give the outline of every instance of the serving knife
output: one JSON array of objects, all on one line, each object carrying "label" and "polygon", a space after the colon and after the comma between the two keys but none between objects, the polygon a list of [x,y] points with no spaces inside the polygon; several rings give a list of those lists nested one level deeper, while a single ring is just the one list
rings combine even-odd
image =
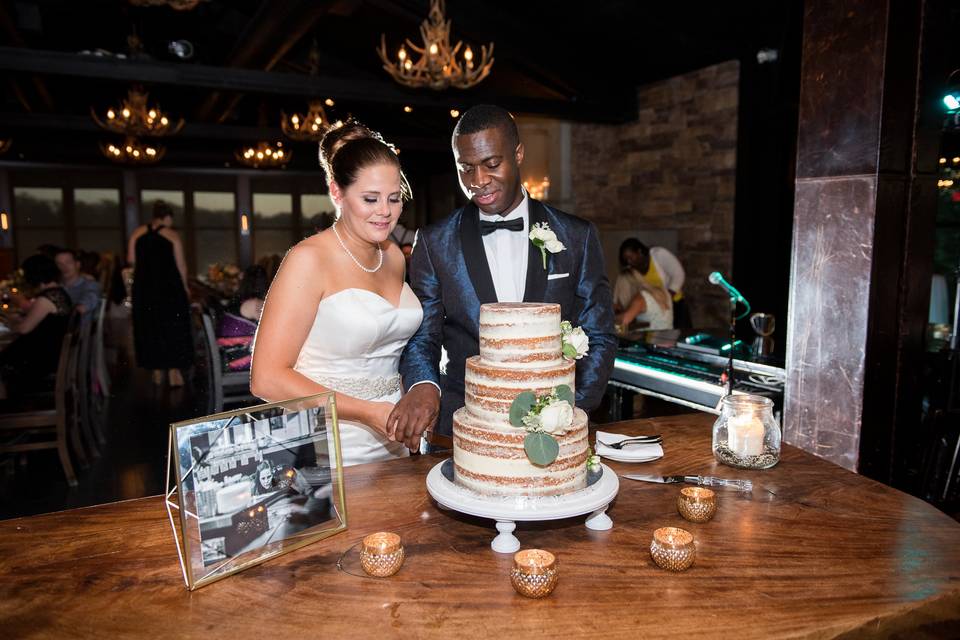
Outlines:
[{"label": "serving knife", "polygon": [[692,476],[676,475],[670,476],[635,474],[623,474],[622,477],[633,480],[657,483],[690,483],[704,486],[725,487],[729,487],[746,492],[752,491],[752,483],[750,480],[728,479],[710,476]]}]

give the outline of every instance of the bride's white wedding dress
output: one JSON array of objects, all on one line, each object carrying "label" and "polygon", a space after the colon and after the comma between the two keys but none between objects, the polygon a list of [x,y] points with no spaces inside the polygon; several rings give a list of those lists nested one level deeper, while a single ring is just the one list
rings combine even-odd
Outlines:
[{"label": "bride's white wedding dress", "polygon": [[[360,399],[396,403],[401,397],[400,377],[398,371],[400,356],[406,344],[419,327],[422,319],[422,309],[417,297],[408,285],[404,283],[397,307],[383,297],[369,290],[354,288],[345,289],[320,300],[313,325],[301,350],[294,369],[314,381],[328,388]],[[393,442],[377,430],[357,422],[341,420],[339,424],[342,457],[344,466],[390,459],[410,455],[403,443]]]}]

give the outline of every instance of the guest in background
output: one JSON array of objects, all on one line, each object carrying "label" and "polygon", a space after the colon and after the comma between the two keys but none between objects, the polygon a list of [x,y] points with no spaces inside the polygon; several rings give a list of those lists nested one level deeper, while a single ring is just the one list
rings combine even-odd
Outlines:
[{"label": "guest in background", "polygon": [[257,263],[259,265],[264,268],[269,282],[272,282],[282,262],[282,257],[277,254],[270,254],[261,258]]},{"label": "guest in background", "polygon": [[255,334],[266,295],[270,283],[265,268],[259,265],[252,265],[244,271],[235,298],[227,312],[220,318],[217,329],[217,341],[221,350],[224,367],[229,371],[245,371],[250,369],[251,355],[250,347]]},{"label": "guest in background", "polygon": [[136,359],[140,367],[152,370],[154,384],[162,384],[165,370],[169,372],[170,386],[183,386],[182,370],[191,366],[194,360],[186,266],[180,235],[172,229],[173,218],[172,209],[165,201],[156,201],[151,222],[138,228],[131,236],[128,246],[128,261],[134,269],[132,292],[132,310]]},{"label": "guest in background", "polygon": [[89,322],[93,317],[98,307],[101,294],[100,286],[97,281],[81,272],[82,264],[73,250],[61,248],[57,252],[55,256],[56,265],[61,275],[61,284],[68,293],[76,311],[81,315],[84,323]]},{"label": "guest in background", "polygon": [[25,282],[34,292],[34,298],[24,316],[11,327],[19,336],[5,349],[0,353],[0,370],[7,388],[8,397],[13,397],[14,391],[23,392],[52,389],[53,381],[49,378],[56,372],[63,338],[67,330],[73,306],[66,290],[60,286],[60,271],[52,258],[39,254],[27,258],[21,265]]},{"label": "guest in background", "polygon": [[619,254],[621,269],[614,288],[614,299],[615,309],[619,314],[627,311],[638,294],[649,288],[664,291],[672,301],[672,327],[687,328],[692,327],[689,311],[684,300],[683,291],[685,272],[678,259],[669,251],[662,247],[649,248],[636,238],[628,238],[621,245]]}]

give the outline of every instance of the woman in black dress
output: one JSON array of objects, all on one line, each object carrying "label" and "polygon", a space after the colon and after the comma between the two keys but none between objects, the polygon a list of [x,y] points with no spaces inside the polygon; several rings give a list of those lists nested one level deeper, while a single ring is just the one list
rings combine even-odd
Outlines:
[{"label": "woman in black dress", "polygon": [[139,367],[153,370],[153,379],[156,384],[162,384],[165,370],[169,372],[170,386],[183,386],[182,370],[193,365],[194,353],[191,330],[186,268],[182,244],[179,236],[171,227],[173,220],[172,210],[166,202],[156,201],[152,221],[136,230],[129,239],[128,260],[134,268],[132,295],[132,309],[136,357]]},{"label": "woman in black dress", "polygon": [[60,273],[55,262],[45,255],[35,255],[26,259],[21,266],[26,283],[35,291],[35,297],[27,312],[12,328],[20,335],[0,354],[0,369],[10,398],[25,392],[45,390],[52,390],[63,338],[67,330],[73,306],[67,292],[59,284]]}]

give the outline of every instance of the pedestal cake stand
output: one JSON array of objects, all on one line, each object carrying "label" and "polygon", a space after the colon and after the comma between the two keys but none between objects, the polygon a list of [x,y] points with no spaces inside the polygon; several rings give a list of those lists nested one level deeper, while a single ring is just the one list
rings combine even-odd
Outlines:
[{"label": "pedestal cake stand", "polygon": [[615,472],[601,463],[601,474],[592,474],[585,489],[562,496],[528,497],[485,497],[455,484],[453,480],[453,459],[448,459],[433,467],[427,477],[427,490],[441,507],[470,515],[494,520],[499,533],[491,542],[492,549],[499,553],[514,553],[520,548],[520,542],[513,534],[517,521],[542,521],[555,520],[588,514],[585,525],[588,529],[601,531],[611,529],[614,523],[605,511],[619,491],[619,481]]}]

